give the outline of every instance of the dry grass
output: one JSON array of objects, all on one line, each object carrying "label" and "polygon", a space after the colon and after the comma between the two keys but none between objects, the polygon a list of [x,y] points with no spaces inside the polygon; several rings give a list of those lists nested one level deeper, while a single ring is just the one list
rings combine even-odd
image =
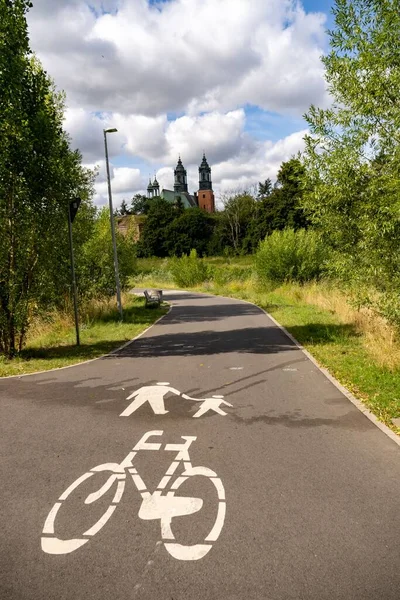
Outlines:
[{"label": "dry grass", "polygon": [[138,298],[132,295],[126,295],[123,299],[124,318],[121,323],[115,301],[95,301],[82,308],[80,316],[80,346],[76,346],[73,311],[69,314],[67,310],[51,313],[35,319],[29,332],[26,346],[18,356],[11,360],[0,356],[0,377],[12,375],[18,375],[62,367],[98,357],[107,353],[136,336],[152,324],[158,318],[165,314],[167,309],[164,305],[159,308],[146,308],[144,298]]},{"label": "dry grass", "polygon": [[[41,316],[36,316],[32,321],[29,328],[26,342],[29,343],[40,338],[53,335],[58,336],[64,332],[70,330],[75,327],[73,307],[72,303],[66,303],[63,309],[54,309]],[[79,309],[79,321],[80,329],[85,329],[91,326],[95,322],[105,318],[112,312],[115,307],[115,298],[106,299],[93,299],[80,304]],[[131,296],[126,293],[122,293],[122,304],[125,305],[131,301]]]},{"label": "dry grass", "polygon": [[327,284],[309,284],[302,286],[293,283],[287,286],[283,286],[279,289],[288,297],[292,297],[296,301],[317,306],[335,315],[341,323],[351,325],[362,338],[364,347],[379,366],[393,371],[400,368],[400,341],[396,329],[372,311],[366,308],[357,309],[352,306],[348,297],[341,291]]}]

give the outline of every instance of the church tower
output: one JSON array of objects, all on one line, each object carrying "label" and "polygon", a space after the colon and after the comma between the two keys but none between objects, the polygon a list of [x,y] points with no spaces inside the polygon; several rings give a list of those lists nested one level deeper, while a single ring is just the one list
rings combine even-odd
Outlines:
[{"label": "church tower", "polygon": [[174,192],[184,192],[188,193],[187,174],[186,170],[183,165],[180,156],[178,161],[177,166],[174,171],[175,178],[174,187]]},{"label": "church tower", "polygon": [[203,158],[201,164],[199,168],[199,190],[197,195],[198,203],[199,207],[207,212],[211,213],[215,213],[215,201],[214,194],[212,189],[211,170],[210,166],[208,164],[205,154],[203,154]]},{"label": "church tower", "polygon": [[160,187],[155,175],[154,181],[153,184],[153,193],[155,197],[161,196],[160,195]]}]

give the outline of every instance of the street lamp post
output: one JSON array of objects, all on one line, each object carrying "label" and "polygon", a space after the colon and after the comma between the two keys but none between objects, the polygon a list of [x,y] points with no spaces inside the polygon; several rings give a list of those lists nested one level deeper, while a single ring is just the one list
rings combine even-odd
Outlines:
[{"label": "street lamp post", "polygon": [[112,238],[114,265],[116,286],[117,302],[121,320],[123,319],[123,315],[121,297],[117,252],[113,210],[112,197],[110,175],[108,153],[107,140],[106,133],[112,133],[117,132],[117,128],[112,128],[103,130],[104,136],[105,151],[108,187],[110,221]]}]

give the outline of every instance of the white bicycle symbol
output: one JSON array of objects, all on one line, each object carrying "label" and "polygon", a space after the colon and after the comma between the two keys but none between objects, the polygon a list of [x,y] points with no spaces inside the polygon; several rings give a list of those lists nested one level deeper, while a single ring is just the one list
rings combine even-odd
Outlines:
[{"label": "white bicycle symbol", "polygon": [[[162,436],[164,431],[156,430],[145,433],[129,454],[119,463],[107,463],[96,466],[73,482],[59,498],[46,518],[41,539],[42,550],[49,554],[68,554],[83,546],[97,533],[101,530],[111,517],[122,497],[125,487],[127,470],[143,499],[138,514],[139,518],[146,520],[161,520],[161,536],[166,549],[170,555],[179,560],[198,560],[205,556],[210,550],[222,531],[226,512],[225,491],[222,482],[215,472],[204,466],[193,467],[190,461],[189,447],[197,438],[193,436],[181,436],[185,443],[165,444],[164,450],[178,452],[154,492],[150,493],[133,464],[133,460],[140,449],[156,451],[161,449],[162,443],[148,442],[150,437]],[[116,482],[116,490],[109,507],[91,528],[84,532],[80,538],[63,540],[55,536],[55,523],[58,511],[63,504],[80,485],[95,474],[102,471],[111,473],[104,485],[96,492],[90,493],[85,500],[85,504],[90,504],[101,498]],[[176,542],[170,523],[174,517],[189,515],[197,512],[203,507],[203,499],[193,497],[175,496],[176,492],[187,479],[196,476],[205,476],[214,484],[218,498],[218,507],[216,519],[210,532],[202,543],[191,545],[183,545]],[[161,494],[167,486],[181,463],[183,463],[183,472],[172,484],[166,494]]]}]

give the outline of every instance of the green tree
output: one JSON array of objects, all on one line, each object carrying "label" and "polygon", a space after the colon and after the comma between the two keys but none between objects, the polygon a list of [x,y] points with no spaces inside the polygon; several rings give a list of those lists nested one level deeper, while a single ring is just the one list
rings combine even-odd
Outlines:
[{"label": "green tree", "polygon": [[47,301],[45,286],[50,285],[49,295],[53,294],[49,273],[56,273],[55,265],[64,259],[60,254],[62,235],[67,239],[67,205],[76,195],[89,202],[93,181],[93,174],[81,168],[79,153],[70,151],[68,139],[62,128],[64,103],[63,95],[57,94],[50,79],[30,52],[26,20],[26,14],[32,4],[26,0],[0,1],[0,112],[1,132],[0,157],[0,351],[12,357],[23,345],[32,312],[39,304]]},{"label": "green tree", "polygon": [[130,209],[130,214],[145,214],[149,211],[150,203],[151,199],[150,199],[143,195],[138,193],[134,195],[131,201]]},{"label": "green tree", "polygon": [[188,208],[174,219],[168,226],[166,232],[166,247],[170,256],[181,256],[184,254],[188,255],[192,249],[196,250],[197,255],[200,256],[207,254],[208,245],[212,235],[215,221],[211,215],[198,208]]},{"label": "green tree", "polygon": [[260,200],[257,221],[252,235],[259,240],[263,239],[266,235],[271,234],[275,230],[281,230],[287,228],[299,229],[307,227],[308,221],[301,205],[305,179],[305,171],[304,167],[298,158],[293,158],[288,161],[282,163],[278,172],[276,184],[272,190]]},{"label": "green tree", "polygon": [[257,198],[260,199],[270,196],[271,193],[273,188],[271,179],[267,178],[264,182],[259,182],[258,187],[258,193]]},{"label": "green tree", "polygon": [[335,28],[329,33],[331,50],[323,59],[328,89],[333,100],[331,108],[325,110],[312,106],[306,116],[311,132],[306,138],[305,158],[308,182],[304,203],[335,253],[334,270],[345,279],[356,280],[360,286],[369,285],[379,292],[376,306],[387,316],[400,322],[400,310],[397,296],[400,283],[400,262],[398,250],[400,242],[400,49],[398,41],[400,33],[400,9],[398,0],[337,0],[334,8]]},{"label": "green tree", "polygon": [[176,212],[174,206],[161,198],[154,198],[151,202],[143,228],[142,234],[138,243],[138,256],[149,257],[153,256],[164,257],[168,256],[167,237],[167,227],[176,217]]},{"label": "green tree", "polygon": [[118,213],[119,216],[123,216],[130,215],[131,213],[131,212],[126,201],[123,199],[120,206]]},{"label": "green tree", "polygon": [[177,215],[180,215],[184,213],[185,209],[181,196],[177,196],[175,204],[175,208]]},{"label": "green tree", "polygon": [[[114,265],[113,260],[113,251],[108,208],[103,208],[97,215],[91,235],[82,248],[82,255],[78,272],[78,288],[80,292],[84,291],[83,296],[87,298],[103,296],[113,296],[116,290]],[[122,288],[126,287],[129,277],[135,272],[135,245],[131,236],[124,236],[116,228],[116,238],[120,284]]]},{"label": "green tree", "polygon": [[221,216],[221,226],[223,237],[229,240],[229,244],[237,254],[245,252],[251,251],[251,241],[249,234],[257,217],[257,203],[254,197],[246,191],[239,191],[235,193],[226,195],[222,199],[224,206]]}]

